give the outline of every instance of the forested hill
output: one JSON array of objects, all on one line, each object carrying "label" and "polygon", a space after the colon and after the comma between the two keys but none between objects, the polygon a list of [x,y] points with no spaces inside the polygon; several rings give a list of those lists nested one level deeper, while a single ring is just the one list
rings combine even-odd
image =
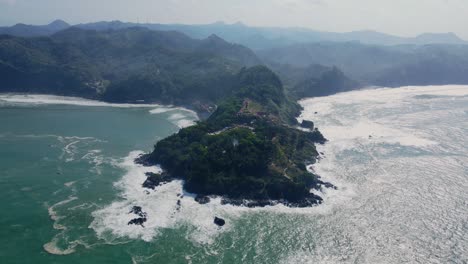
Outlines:
[{"label": "forested hill", "polygon": [[307,123],[307,129],[300,130],[294,127],[299,125],[295,119],[300,109],[299,105],[288,98],[278,77],[270,70],[264,66],[255,66],[241,71],[236,77],[234,92],[226,97],[220,104],[215,113],[207,119],[194,126],[180,130],[178,133],[158,142],[153,152],[140,157],[138,161],[147,165],[160,164],[165,172],[161,174],[149,174],[147,181],[142,185],[148,188],[154,188],[163,183],[175,179],[184,179],[184,189],[198,195],[196,200],[203,203],[210,199],[205,196],[216,195],[222,196],[223,203],[242,204],[250,207],[270,205],[282,203],[288,206],[303,207],[314,205],[323,201],[320,197],[310,192],[311,188],[319,189],[322,185],[331,186],[319,180],[317,176],[307,171],[306,166],[315,162],[318,155],[315,144],[324,143],[325,139],[319,131],[313,127],[312,121]]},{"label": "forested hill", "polygon": [[198,100],[206,102],[215,101],[229,92],[234,77],[242,67],[259,64],[261,62],[252,51],[240,45],[229,43],[214,35],[204,40],[195,40],[181,33],[172,31],[153,31],[142,28],[131,28],[120,30],[97,31],[70,28],[48,37],[23,38],[4,35],[0,36],[0,75],[2,79],[0,86],[0,92],[25,92],[80,96],[105,100],[125,102],[145,101],[180,104],[187,104]]}]

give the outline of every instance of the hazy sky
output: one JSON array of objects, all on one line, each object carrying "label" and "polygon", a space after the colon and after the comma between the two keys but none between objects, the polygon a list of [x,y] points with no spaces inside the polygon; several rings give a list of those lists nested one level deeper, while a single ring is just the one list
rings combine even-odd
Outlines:
[{"label": "hazy sky", "polygon": [[211,23],[217,21],[224,21],[230,23],[241,21],[249,25],[265,26],[304,27],[320,30],[341,32],[348,31],[369,29],[398,35],[407,36],[415,35],[424,32],[453,32],[468,40],[468,0],[0,0],[0,25],[10,25],[20,22],[30,24],[45,24],[56,18],[60,18],[70,23],[76,23],[106,20],[113,20],[167,23]]}]

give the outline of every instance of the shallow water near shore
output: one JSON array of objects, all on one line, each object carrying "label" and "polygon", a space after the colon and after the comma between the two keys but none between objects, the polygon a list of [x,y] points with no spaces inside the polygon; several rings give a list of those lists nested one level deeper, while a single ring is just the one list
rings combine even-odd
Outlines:
[{"label": "shallow water near shore", "polygon": [[[330,142],[318,148],[324,153],[319,163],[312,168],[326,180],[338,186],[339,190],[323,189],[324,204],[312,208],[296,209],[279,206],[251,209],[220,204],[219,198],[206,205],[200,205],[193,200],[193,195],[184,192],[179,180],[152,190],[141,188],[146,172],[159,170],[135,165],[132,160],[140,153],[151,150],[154,143],[196,120],[195,113],[178,108],[153,105],[115,105],[74,98],[8,95],[0,96],[0,193],[1,200],[0,259],[5,263],[318,263],[467,263],[468,254],[468,86],[441,86],[437,87],[409,87],[352,92],[300,101],[305,109],[300,118],[313,120]],[[135,216],[130,213],[132,206],[140,206],[149,215],[144,227],[126,224]],[[224,218],[227,225],[220,229],[212,223],[215,216]]]}]

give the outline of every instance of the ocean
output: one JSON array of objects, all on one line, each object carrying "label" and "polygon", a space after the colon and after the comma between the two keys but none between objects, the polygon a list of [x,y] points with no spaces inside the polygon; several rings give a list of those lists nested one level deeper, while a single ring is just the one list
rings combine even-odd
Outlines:
[{"label": "ocean", "polygon": [[[0,94],[0,263],[413,263],[468,263],[468,86],[429,86],[361,90],[299,101],[305,109],[299,119],[312,120],[330,142],[317,147],[322,154],[320,161],[311,168],[325,180],[337,185],[338,190],[324,189],[318,193],[325,199],[323,205],[302,209],[288,208],[281,205],[252,209],[220,204],[220,199],[213,199],[207,206],[196,203],[192,194],[184,192],[181,181],[175,181],[152,190],[142,188],[146,171],[158,172],[158,167],[146,168],[132,162],[139,154],[150,151],[157,141],[193,124],[199,118],[192,111],[172,106],[111,104],[77,98],[40,95]],[[144,227],[126,224],[136,216],[130,212],[133,206],[140,206],[149,215]],[[212,223],[215,216],[224,218],[227,224],[221,228]]]}]

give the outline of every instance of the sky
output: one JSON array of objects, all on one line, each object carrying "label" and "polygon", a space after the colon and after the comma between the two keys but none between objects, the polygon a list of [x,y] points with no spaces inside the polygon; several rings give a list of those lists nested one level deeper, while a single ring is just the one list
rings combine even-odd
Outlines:
[{"label": "sky", "polygon": [[344,32],[359,30],[373,30],[401,36],[413,36],[426,32],[442,33],[447,32],[453,32],[463,38],[468,40],[468,0],[0,0],[0,25],[12,25],[17,23],[34,24],[46,24],[56,19],[62,19],[72,24],[101,21],[119,20],[129,22],[204,24],[222,21],[229,23],[241,22],[251,26],[299,27],[325,31]]}]

